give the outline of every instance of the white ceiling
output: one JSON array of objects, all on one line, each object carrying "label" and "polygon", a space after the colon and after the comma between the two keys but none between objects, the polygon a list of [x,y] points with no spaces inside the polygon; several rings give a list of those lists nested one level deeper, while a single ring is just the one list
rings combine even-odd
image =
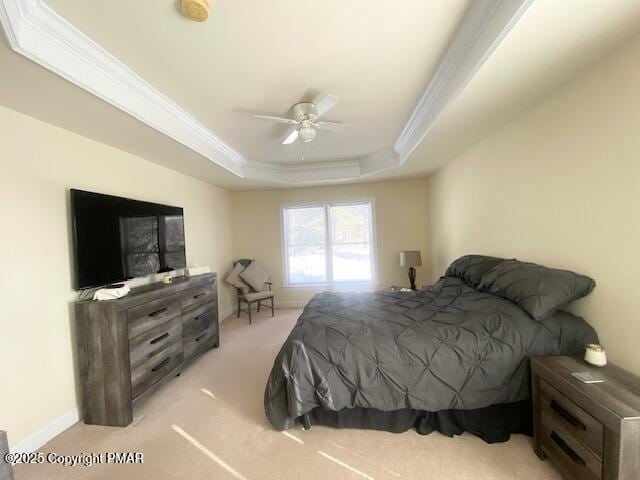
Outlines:
[{"label": "white ceiling", "polygon": [[[46,3],[249,159],[291,165],[299,162],[300,144],[289,148],[277,144],[274,127],[249,118],[245,111],[251,109],[281,113],[314,89],[338,95],[342,99],[329,118],[354,124],[344,136],[328,132],[312,144],[316,161],[331,161],[363,155],[391,146],[404,126],[461,19],[467,2],[406,1],[391,9],[380,1],[307,3],[303,2],[215,1],[209,21],[200,25],[185,20],[176,10],[176,1],[90,1],[50,0]],[[366,176],[362,180],[375,180],[427,174],[545,96],[640,28],[640,2],[633,0],[536,0],[403,166]],[[0,50],[0,65],[6,74],[0,75],[0,103],[191,175],[233,189],[267,188],[278,184],[237,177],[198,154],[2,46]]]},{"label": "white ceiling", "polygon": [[640,0],[535,0],[505,40],[481,68],[463,91],[440,118],[436,125],[402,169],[405,175],[425,174],[435,170],[507,123],[519,113],[536,105],[628,39],[640,33]]},{"label": "white ceiling", "polygon": [[281,115],[299,101],[313,101],[321,92],[337,95],[341,100],[325,119],[349,122],[352,126],[343,134],[322,131],[312,143],[305,146],[304,161],[340,160],[367,155],[391,146],[400,133],[459,24],[469,0],[426,1],[405,0],[391,4],[386,0],[324,0],[320,2],[293,0],[213,0],[210,19],[200,24],[189,21],[176,11],[177,2],[152,0],[121,1],[111,0],[46,0],[53,9],[196,118],[248,160],[288,164],[301,162],[301,141],[284,147],[279,140],[286,127],[252,119],[249,112],[256,111]]}]

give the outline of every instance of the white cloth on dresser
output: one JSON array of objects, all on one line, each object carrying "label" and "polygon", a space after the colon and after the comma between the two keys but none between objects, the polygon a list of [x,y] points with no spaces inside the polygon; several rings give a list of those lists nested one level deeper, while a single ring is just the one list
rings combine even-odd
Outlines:
[{"label": "white cloth on dresser", "polygon": [[106,300],[112,300],[120,298],[125,296],[130,292],[130,288],[126,283],[123,287],[110,289],[104,288],[100,289],[95,292],[93,296],[93,300],[103,301]]}]

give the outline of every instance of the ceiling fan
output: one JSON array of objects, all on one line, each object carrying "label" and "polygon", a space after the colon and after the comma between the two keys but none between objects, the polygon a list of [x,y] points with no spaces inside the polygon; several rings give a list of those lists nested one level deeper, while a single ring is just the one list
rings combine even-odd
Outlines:
[{"label": "ceiling fan", "polygon": [[335,95],[326,94],[317,103],[309,102],[303,102],[295,104],[290,110],[292,113],[293,118],[271,115],[253,114],[254,118],[266,120],[289,125],[289,127],[282,137],[282,144],[290,144],[299,138],[306,143],[313,141],[317,134],[317,130],[325,130],[337,132],[342,132],[345,127],[350,125],[339,122],[332,122],[320,120],[320,118],[338,103],[339,99]]}]

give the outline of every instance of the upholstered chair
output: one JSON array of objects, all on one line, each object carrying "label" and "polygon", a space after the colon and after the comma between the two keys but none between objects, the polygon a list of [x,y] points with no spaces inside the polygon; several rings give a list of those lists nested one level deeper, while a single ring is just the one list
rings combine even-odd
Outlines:
[{"label": "upholstered chair", "polygon": [[[252,322],[252,305],[257,304],[257,311],[260,311],[261,305],[271,309],[273,318],[274,314],[274,294],[271,290],[272,284],[270,279],[258,265],[255,266],[257,270],[256,275],[246,275],[251,273],[248,268],[254,260],[250,259],[240,259],[234,262],[234,269],[238,265],[245,269],[239,275],[244,284],[239,287],[236,281],[236,287],[238,300],[237,311],[237,317],[239,318],[241,312],[244,311],[248,314],[250,325]],[[247,304],[247,310],[242,310],[242,304]],[[261,281],[266,278],[266,281]]]}]

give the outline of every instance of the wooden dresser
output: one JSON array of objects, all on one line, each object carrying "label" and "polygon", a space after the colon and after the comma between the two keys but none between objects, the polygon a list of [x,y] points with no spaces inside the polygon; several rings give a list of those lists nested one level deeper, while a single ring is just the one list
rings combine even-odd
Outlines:
[{"label": "wooden dresser", "polygon": [[[556,356],[552,357],[536,357],[532,359],[534,424],[534,450],[541,459],[549,458],[567,479],[584,480],[640,480],[640,378],[612,364],[602,368],[592,367],[579,358]],[[570,372],[588,371],[602,378],[605,382],[586,384],[573,377]]]},{"label": "wooden dresser", "polygon": [[208,349],[219,345],[216,273],[192,277],[177,277],[170,286],[159,283],[135,288],[126,296],[118,300],[102,301],[83,300],[75,303],[79,363],[84,423],[114,426],[126,426],[133,420],[133,404],[153,393],[159,386],[180,373],[183,367]]}]

